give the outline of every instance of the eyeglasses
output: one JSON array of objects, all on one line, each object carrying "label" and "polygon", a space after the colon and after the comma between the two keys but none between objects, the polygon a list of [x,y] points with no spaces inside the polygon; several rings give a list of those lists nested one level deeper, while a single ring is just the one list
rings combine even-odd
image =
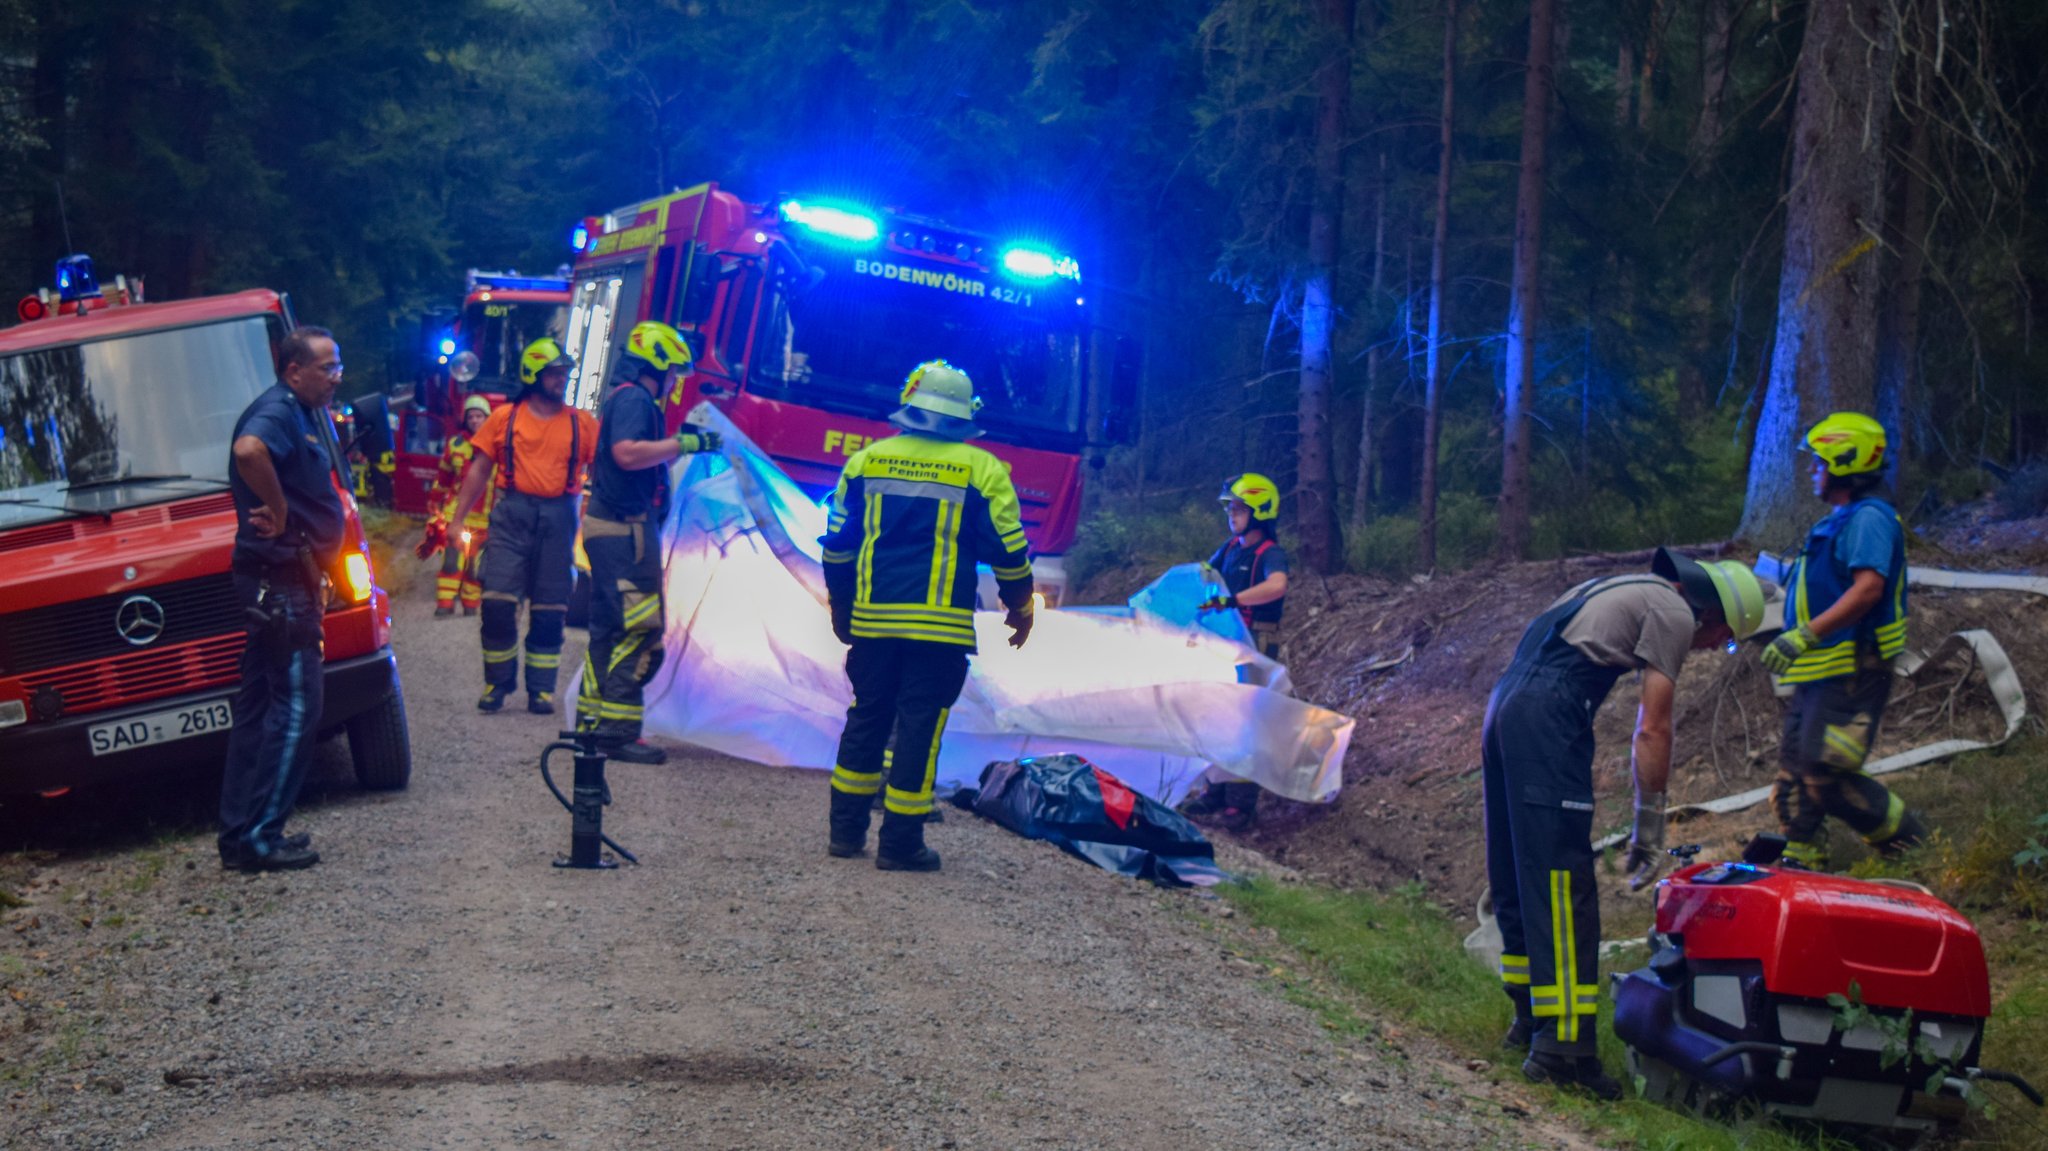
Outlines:
[{"label": "eyeglasses", "polygon": [[340,377],[344,374],[345,368],[343,363],[337,361],[331,363],[308,365],[314,369],[331,377]]}]

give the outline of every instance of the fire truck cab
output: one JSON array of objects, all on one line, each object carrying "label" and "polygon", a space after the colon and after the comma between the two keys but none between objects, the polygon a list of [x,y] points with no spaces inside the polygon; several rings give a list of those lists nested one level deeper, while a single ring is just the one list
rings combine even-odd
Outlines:
[{"label": "fire truck cab", "polygon": [[[60,292],[31,295],[17,309],[24,322],[0,333],[0,793],[46,793],[222,759],[245,640],[245,621],[228,573],[237,519],[228,485],[231,432],[241,411],[276,379],[273,348],[293,323],[287,299],[268,289],[165,303],[141,303],[138,291],[76,298],[60,273]],[[329,434],[335,482],[347,511],[346,542],[334,570],[325,627],[325,708],[317,723],[323,736],[346,732],[360,783],[372,789],[400,789],[410,781],[410,750],[385,592],[377,586],[340,446]]]},{"label": "fire truck cab", "polygon": [[[390,402],[387,417],[391,431],[391,507],[404,514],[427,516],[438,510],[427,506],[449,433],[461,430],[461,408],[468,395],[485,394],[496,404],[519,392],[518,356],[529,343],[543,337],[564,338],[569,290],[567,278],[469,270],[462,307],[442,322],[423,322],[423,368],[409,401]],[[357,417],[377,415],[374,404],[360,401],[354,406]]]},{"label": "fire truck cab", "polygon": [[1100,438],[1106,395],[1106,347],[1095,338],[1077,260],[1045,244],[1009,242],[911,214],[803,199],[751,204],[710,182],[579,222],[572,231],[574,258],[566,349],[579,360],[570,395],[584,407],[597,407],[612,363],[633,323],[660,318],[686,333],[696,359],[666,404],[672,427],[700,400],[717,405],[804,488],[821,497],[831,490],[845,461],[868,442],[896,433],[885,417],[899,404],[903,378],[921,361],[943,357],[970,373],[982,402],[980,443],[1008,463],[1020,500],[1039,590],[1056,607],[1067,589],[1063,555],[1072,543],[1080,511],[1082,451]]}]

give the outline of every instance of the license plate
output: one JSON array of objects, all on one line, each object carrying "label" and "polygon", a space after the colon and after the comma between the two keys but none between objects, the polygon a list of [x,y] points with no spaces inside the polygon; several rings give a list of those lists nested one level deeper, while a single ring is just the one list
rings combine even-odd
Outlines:
[{"label": "license plate", "polygon": [[228,700],[224,698],[96,725],[88,729],[91,751],[96,756],[227,730],[232,726],[232,711]]}]

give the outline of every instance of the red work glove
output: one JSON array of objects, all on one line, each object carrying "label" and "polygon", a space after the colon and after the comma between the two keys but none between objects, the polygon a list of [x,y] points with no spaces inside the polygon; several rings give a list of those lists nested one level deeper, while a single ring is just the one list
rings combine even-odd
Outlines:
[{"label": "red work glove", "polygon": [[445,548],[448,542],[448,523],[435,517],[426,523],[420,543],[416,546],[415,551],[417,557],[424,560],[436,554]]},{"label": "red work glove", "polygon": [[1212,596],[1198,605],[1198,610],[1203,612],[1236,609],[1239,605],[1234,595],[1224,594],[1220,594]]}]

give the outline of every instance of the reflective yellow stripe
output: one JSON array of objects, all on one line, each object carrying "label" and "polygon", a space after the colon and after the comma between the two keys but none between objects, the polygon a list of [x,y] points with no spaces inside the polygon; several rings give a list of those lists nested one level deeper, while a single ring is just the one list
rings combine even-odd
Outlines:
[{"label": "reflective yellow stripe", "polygon": [[1906,809],[1904,802],[1896,793],[1890,794],[1886,818],[1878,828],[1863,837],[1866,843],[1876,845],[1896,835],[1902,822]]},{"label": "reflective yellow stripe", "polygon": [[943,603],[941,592],[945,562],[949,502],[937,501],[934,517],[934,532],[929,564],[929,577],[926,604],[935,606]]},{"label": "reflective yellow stripe", "polygon": [[853,772],[841,766],[835,765],[831,779],[831,785],[834,790],[853,795],[872,795],[881,790],[883,776],[880,772],[868,773]]},{"label": "reflective yellow stripe", "polygon": [[499,650],[486,648],[481,651],[485,663],[495,663],[512,661],[518,654],[517,648]]},{"label": "reflective yellow stripe", "polygon": [[822,552],[822,563],[847,563],[852,562],[856,559],[857,551],[838,551],[827,549]]},{"label": "reflective yellow stripe", "polygon": [[943,628],[936,625],[916,625],[896,623],[872,623],[856,621],[851,628],[853,637],[867,639],[910,639],[972,647],[976,645],[975,633],[971,627],[953,629]]},{"label": "reflective yellow stripe", "polygon": [[1525,986],[1530,983],[1529,960],[1527,956],[1516,956],[1503,954],[1500,959],[1498,971],[1501,979],[1504,984]]},{"label": "reflective yellow stripe", "polygon": [[554,669],[559,667],[561,657],[559,653],[536,653],[528,650],[525,659],[526,664],[531,667],[543,669]]},{"label": "reflective yellow stripe", "polygon": [[941,709],[928,750],[924,772],[917,792],[907,792],[892,786],[886,789],[884,797],[885,810],[901,815],[913,816],[928,814],[932,811],[937,759],[944,730],[950,714],[950,709]]},{"label": "reflective yellow stripe", "polygon": [[[1551,874],[1553,889],[1553,919],[1559,925],[1556,937],[1558,962],[1557,977],[1560,991],[1572,985],[1577,970],[1573,915],[1570,899],[1570,872],[1554,870]],[[1566,1042],[1577,1042],[1578,1026],[1576,1012],[1568,1010],[1561,1013],[1558,1029],[1559,1038]]]},{"label": "reflective yellow stripe", "polygon": [[972,624],[973,609],[936,605],[861,604],[853,609],[853,618],[908,622],[934,622],[950,624]]},{"label": "reflective yellow stripe", "polygon": [[1834,725],[1826,725],[1823,734],[1824,742],[1854,763],[1859,764],[1867,757],[1867,747],[1862,741],[1854,737],[1847,729]]},{"label": "reflective yellow stripe", "polygon": [[658,595],[648,594],[645,598],[627,608],[623,614],[623,622],[626,628],[631,630],[657,616],[661,612],[662,600]]},{"label": "reflective yellow stripe", "polygon": [[993,567],[992,571],[995,577],[1000,580],[1015,580],[1029,577],[1031,573],[1031,566],[1026,563],[1013,567]]},{"label": "reflective yellow stripe", "polygon": [[857,581],[856,604],[864,603],[872,599],[874,552],[879,540],[881,523],[881,499],[877,497],[864,500],[863,532],[857,560]]}]

